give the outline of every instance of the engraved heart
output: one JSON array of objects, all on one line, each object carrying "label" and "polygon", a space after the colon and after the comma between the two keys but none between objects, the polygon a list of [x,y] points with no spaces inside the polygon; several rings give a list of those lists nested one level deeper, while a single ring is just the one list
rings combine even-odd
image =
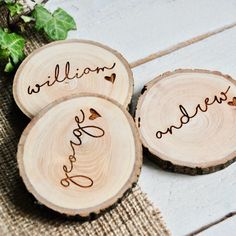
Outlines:
[{"label": "engraved heart", "polygon": [[236,106],[236,97],[233,97],[233,100],[228,102],[228,105],[232,106]]},{"label": "engraved heart", "polygon": [[90,114],[89,118],[90,120],[94,120],[99,117],[101,117],[101,116],[95,109],[91,108],[90,109],[91,116]]},{"label": "engraved heart", "polygon": [[105,76],[104,79],[114,84],[116,78],[116,74],[114,73],[112,73],[111,76]]}]

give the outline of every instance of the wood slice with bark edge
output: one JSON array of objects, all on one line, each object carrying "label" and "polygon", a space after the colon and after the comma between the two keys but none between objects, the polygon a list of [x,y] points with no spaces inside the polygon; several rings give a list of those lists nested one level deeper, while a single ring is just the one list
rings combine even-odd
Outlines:
[{"label": "wood slice with bark edge", "polygon": [[78,215],[82,217],[87,217],[93,213],[97,214],[117,203],[132,186],[137,182],[140,172],[142,164],[142,148],[137,129],[133,120],[129,113],[119,104],[115,101],[104,96],[91,94],[82,94],[75,96],[71,96],[57,100],[42,110],[39,114],[34,117],[24,131],[19,142],[17,156],[20,174],[29,192],[32,193],[39,202],[56,211],[68,215]]},{"label": "wood slice with bark edge", "polygon": [[144,152],[161,167],[168,170],[192,175],[201,174],[206,174],[223,169],[232,163],[236,160],[236,81],[229,76],[221,74],[220,72],[197,69],[179,69],[172,72],[167,72],[154,79],[144,86],[138,101],[135,114],[135,121],[139,131],[144,148]]},{"label": "wood slice with bark edge", "polygon": [[85,40],[69,40],[53,42],[36,50],[23,61],[16,73],[13,85],[13,92],[14,98],[18,106],[27,116],[32,118],[35,115],[44,107],[59,98],[74,94],[78,94],[86,92],[99,94],[110,97],[118,102],[126,108],[130,102],[133,91],[133,75],[128,63],[120,53],[108,47],[96,42]]}]

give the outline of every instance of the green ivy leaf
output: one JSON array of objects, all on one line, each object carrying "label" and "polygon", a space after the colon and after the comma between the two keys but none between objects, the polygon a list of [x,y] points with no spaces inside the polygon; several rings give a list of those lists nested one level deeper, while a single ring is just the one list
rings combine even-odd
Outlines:
[{"label": "green ivy leaf", "polygon": [[50,12],[41,5],[36,5],[34,10],[32,14],[32,15],[35,19],[36,22],[35,27],[38,30],[43,29],[48,21],[51,20],[52,16]]},{"label": "green ivy leaf", "polygon": [[[3,41],[3,38],[6,32],[0,27],[0,43]],[[1,45],[2,44],[0,44],[0,45]]]},{"label": "green ivy leaf", "polygon": [[0,58],[1,60],[6,59],[6,56],[8,56],[8,63],[6,64],[5,71],[8,72],[12,71],[15,65],[21,61],[24,57],[25,56],[24,53],[23,48],[24,50],[25,41],[23,37],[15,33],[11,33],[5,32],[1,27],[0,29],[0,45],[1,51]]},{"label": "green ivy leaf", "polygon": [[10,15],[13,16],[18,15],[16,14],[20,14],[22,13],[24,9],[23,10],[23,5],[22,5],[19,3],[9,3],[6,5],[9,11],[10,11]]},{"label": "green ivy leaf", "polygon": [[43,29],[48,36],[50,40],[61,40],[66,39],[68,31],[77,29],[76,28],[76,24],[73,18],[66,12],[63,9],[59,8],[52,14],[41,5],[37,5],[35,8],[33,15],[34,16],[36,21],[36,25],[35,26],[37,30]]},{"label": "green ivy leaf", "polygon": [[24,58],[24,54],[23,50],[25,42],[25,41],[22,36],[15,34],[17,33],[9,33],[11,34],[6,34],[4,38],[2,39],[4,39],[1,43],[2,45],[0,46],[4,49],[8,50],[12,59],[14,63],[15,64],[16,64],[21,60]]},{"label": "green ivy leaf", "polygon": [[56,20],[60,22],[64,25],[65,29],[69,31],[70,30],[76,30],[76,24],[73,18],[74,17],[71,17],[67,12],[66,13],[63,9],[59,8],[58,9],[54,11],[53,16]]}]

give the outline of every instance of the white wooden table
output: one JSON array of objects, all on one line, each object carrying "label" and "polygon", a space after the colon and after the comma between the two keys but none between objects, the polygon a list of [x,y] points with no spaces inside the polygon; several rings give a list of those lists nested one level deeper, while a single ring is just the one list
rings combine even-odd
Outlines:
[{"label": "white wooden table", "polygon": [[[68,38],[78,38],[94,40],[106,44],[122,53],[132,66],[135,82],[135,94],[137,95],[145,83],[161,73],[178,68],[200,68],[220,71],[232,75],[236,80],[236,0],[131,0],[127,1],[109,0],[50,0],[47,4],[48,9],[52,10],[60,6],[70,13],[77,21],[78,30],[70,33]],[[139,184],[156,206],[160,208],[167,224],[173,235],[186,235],[192,233],[209,224],[215,223],[215,225],[203,231],[199,235],[229,236],[236,235],[236,215],[223,221],[219,220],[230,212],[236,212],[236,163],[219,172],[202,176],[188,176],[167,172],[160,169],[153,163],[145,159]]]}]

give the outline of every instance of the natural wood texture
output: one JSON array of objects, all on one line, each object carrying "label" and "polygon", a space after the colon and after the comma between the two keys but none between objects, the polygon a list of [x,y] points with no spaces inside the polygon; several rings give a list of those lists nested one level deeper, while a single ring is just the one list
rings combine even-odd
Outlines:
[{"label": "natural wood texture", "polygon": [[[217,220],[230,212],[235,211],[236,207],[236,162],[223,170],[208,175],[188,176],[165,171],[158,168],[156,164],[146,159],[142,169],[142,173],[139,179],[139,184],[153,202],[160,208],[173,235],[186,235],[208,224]],[[234,28],[195,44],[175,52],[146,64],[133,69],[135,81],[135,89],[136,95],[146,83],[159,74],[169,70],[173,70],[176,68],[207,68],[211,70],[217,70],[231,75],[236,78],[235,64],[236,58],[236,28]]]},{"label": "natural wood texture", "polygon": [[98,213],[116,203],[132,185],[138,178],[142,164],[141,145],[138,137],[138,133],[132,118],[126,110],[116,102],[104,97],[93,95],[85,94],[82,96],[75,96],[60,99],[47,107],[34,118],[32,120],[23,133],[19,143],[17,157],[21,176],[29,192],[33,194],[39,202],[56,211],[70,215],[74,215],[87,216],[91,213]]},{"label": "natural wood texture", "polygon": [[[153,1],[115,1],[103,0],[98,3],[94,1],[51,0],[45,5],[52,10],[61,7],[70,12],[77,20],[79,26],[77,32],[71,31],[68,37],[75,38],[87,38],[102,42],[119,50],[130,63],[151,54],[171,47],[177,43],[196,36],[213,30],[229,24],[235,21],[235,0],[223,1],[205,0],[201,1],[183,0],[167,1],[163,0]],[[146,159],[139,182],[143,191],[147,193],[149,198],[160,208],[173,235],[185,235],[211,222],[236,209],[236,163],[221,171],[208,175],[190,177],[161,170],[152,162]],[[160,58],[133,69],[135,81],[135,93],[139,92],[143,85],[159,74],[178,68],[203,68],[222,71],[236,78],[235,64],[236,58],[236,30],[232,29]]]},{"label": "natural wood texture", "polygon": [[95,42],[83,40],[69,40],[65,41],[55,42],[34,51],[31,55],[26,58],[19,68],[14,79],[13,91],[16,102],[21,109],[27,116],[32,117],[38,113],[45,106],[59,98],[73,94],[79,94],[85,92],[90,92],[107,96],[112,98],[117,101],[122,105],[126,107],[130,102],[133,90],[133,79],[131,70],[126,60],[117,52],[105,46]]},{"label": "natural wood texture", "polygon": [[212,72],[204,70],[178,70],[166,73],[149,82],[144,88],[138,102],[135,119],[139,130],[144,147],[150,152],[162,167],[172,171],[191,174],[203,174],[213,172],[223,168],[234,161],[236,158],[236,132],[235,121],[236,103],[234,103],[236,98],[236,82],[228,76],[223,75],[218,72]]}]

